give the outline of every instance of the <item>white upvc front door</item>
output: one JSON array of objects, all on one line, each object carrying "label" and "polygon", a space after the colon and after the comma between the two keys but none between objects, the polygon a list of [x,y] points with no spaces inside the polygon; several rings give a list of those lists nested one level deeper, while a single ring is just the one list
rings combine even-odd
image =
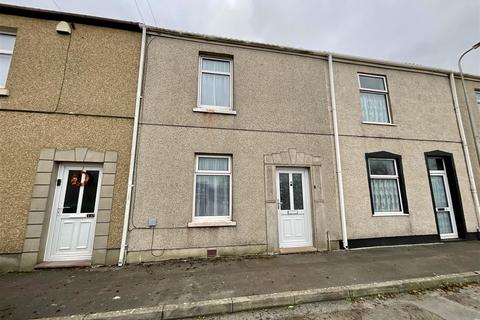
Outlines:
[{"label": "white upvc front door", "polygon": [[281,169],[277,170],[277,196],[279,243],[279,248],[291,248],[312,246],[312,228],[310,207],[308,175],[306,169],[289,169]]},{"label": "white upvc front door", "polygon": [[61,164],[59,168],[48,233],[46,250],[45,261],[63,261],[90,260],[92,255],[96,221],[101,183],[102,175],[102,167],[97,165],[93,165]]},{"label": "white upvc front door", "polygon": [[435,213],[438,227],[441,239],[445,239],[458,238],[457,227],[453,208],[447,175],[445,170],[430,170],[430,178],[435,208]]}]

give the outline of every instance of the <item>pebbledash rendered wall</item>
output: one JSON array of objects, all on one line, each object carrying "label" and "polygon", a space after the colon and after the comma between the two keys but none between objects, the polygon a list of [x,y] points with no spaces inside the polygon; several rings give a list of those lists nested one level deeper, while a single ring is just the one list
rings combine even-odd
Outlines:
[{"label": "pebbledash rendered wall", "polygon": [[[448,74],[444,74],[404,68],[382,67],[344,61],[338,61],[334,66],[337,86],[336,95],[338,107],[338,119],[343,170],[347,224],[349,239],[366,239],[420,236],[431,239],[437,238],[437,226],[433,209],[428,170],[426,166],[425,153],[435,151],[451,153],[454,161],[467,232],[474,234],[477,226],[476,217],[466,167]],[[392,216],[376,216],[372,214],[365,154],[381,151],[401,155],[406,194],[408,203],[408,214]],[[358,77],[358,73],[381,75],[385,76],[388,84],[388,93],[393,124],[389,125],[368,124],[362,123]],[[463,122],[466,127],[469,121],[464,116]],[[460,95],[461,87],[457,85],[457,90]]]},{"label": "pebbledash rendered wall", "polygon": [[[316,57],[309,57],[211,42],[193,41],[160,36],[151,36],[147,39],[148,47],[143,106],[140,122],[138,159],[135,184],[134,203],[128,242],[128,263],[191,256],[206,256],[207,248],[217,249],[219,255],[278,252],[277,219],[275,179],[275,167],[296,167],[307,168],[311,183],[310,190],[313,221],[313,242],[316,249],[327,250],[327,237],[337,248],[341,234],[337,203],[332,132],[329,111],[329,97],[326,85],[328,77],[326,60]],[[193,190],[195,155],[200,153],[232,155],[232,219],[237,226],[189,227],[188,223],[192,221]],[[236,115],[193,112],[197,104],[198,65],[200,52],[233,55],[233,104]],[[149,230],[147,223],[149,217],[157,218],[158,226]]]},{"label": "pebbledash rendered wall", "polygon": [[[193,256],[205,257],[208,249],[217,249],[219,255],[279,252],[275,181],[275,168],[287,166],[307,168],[311,181],[311,189],[314,248],[324,250],[341,247],[341,235],[331,117],[328,74],[326,55],[231,40],[160,31],[160,34],[149,36],[143,106],[141,116],[133,211],[129,229],[127,262],[136,262]],[[448,74],[400,65],[344,57],[333,60],[348,234],[349,240],[369,240],[375,245],[377,239],[393,239],[397,241],[439,241],[425,157],[425,153],[439,151],[451,155],[454,161],[467,233],[474,234],[477,225]],[[192,228],[193,184],[196,154],[232,155],[232,219],[237,226]],[[401,155],[409,213],[401,216],[373,216],[372,211],[365,155],[374,152],[389,152]],[[197,105],[199,56],[203,53],[226,55],[233,57],[233,105],[236,115],[193,112]],[[381,75],[387,78],[393,125],[362,124],[358,78],[358,73]],[[157,218],[157,228],[147,228],[148,218]],[[464,116],[464,126],[469,124]],[[478,161],[473,167],[478,171]]]},{"label": "pebbledash rendered wall", "polygon": [[[141,34],[137,32],[81,23],[75,17],[18,10],[11,14],[6,14],[8,8],[1,8],[4,14],[0,14],[0,30],[14,31],[17,37],[6,87],[8,94],[0,96],[0,135],[2,139],[0,146],[0,205],[1,209],[0,238],[0,270],[30,270],[38,263],[43,261],[45,243],[52,204],[53,188],[59,163],[66,162],[103,164],[104,177],[101,188],[100,209],[98,215],[92,264],[114,263],[118,258],[125,199],[130,150]],[[71,35],[60,34],[55,31],[60,20],[74,22]]]},{"label": "pebbledash rendered wall", "polygon": [[[473,131],[472,131],[470,123],[469,115],[465,101],[465,97],[461,81],[457,76],[456,85],[459,103],[462,114],[467,140],[470,152],[470,158],[473,166],[475,177],[476,186],[477,190],[480,190],[480,156],[477,150],[480,150],[480,136],[478,136],[474,139]],[[480,93],[480,78],[476,78],[468,77],[465,82],[468,97],[471,110],[471,116],[473,124],[477,127],[477,135],[480,135],[480,109],[478,103],[477,105],[476,93]]]}]

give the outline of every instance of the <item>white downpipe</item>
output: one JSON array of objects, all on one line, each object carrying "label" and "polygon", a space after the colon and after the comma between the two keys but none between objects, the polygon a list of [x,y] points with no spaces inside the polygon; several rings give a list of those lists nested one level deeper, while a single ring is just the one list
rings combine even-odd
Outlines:
[{"label": "white downpipe", "polygon": [[336,164],[336,169],[338,185],[339,200],[341,220],[342,235],[342,239],[343,245],[345,249],[349,249],[348,243],[347,230],[345,209],[342,172],[341,163],[340,147],[337,118],[336,103],[333,69],[333,58],[330,53],[328,56],[329,81],[332,112],[332,116],[334,135],[334,141]]},{"label": "white downpipe", "polygon": [[135,105],[134,122],[132,136],[132,143],[131,148],[129,170],[127,192],[125,206],[124,219],[120,251],[118,263],[118,266],[122,266],[125,260],[127,249],[127,236],[129,225],[129,219],[130,215],[132,194],[134,186],[133,183],[136,155],[138,132],[140,109],[142,97],[143,78],[145,54],[147,28],[144,24],[140,24],[142,31],[140,59],[137,84],[136,101]]},{"label": "white downpipe", "polygon": [[461,112],[459,106],[456,88],[454,74],[450,72],[450,82],[453,98],[455,111],[461,138],[467,169],[471,192],[474,202],[477,224],[477,235],[480,231],[480,205],[477,192],[471,161],[467,142],[461,116]]}]

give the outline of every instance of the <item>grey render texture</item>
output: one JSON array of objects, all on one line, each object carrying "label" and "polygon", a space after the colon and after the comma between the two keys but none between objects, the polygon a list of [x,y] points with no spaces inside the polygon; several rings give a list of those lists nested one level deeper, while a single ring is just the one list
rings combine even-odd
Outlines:
[{"label": "grey render texture", "polygon": [[[0,10],[0,32],[15,31],[16,40],[5,90],[0,95],[0,136],[2,142],[0,148],[0,217],[0,271],[30,270],[45,259],[45,245],[49,227],[58,169],[61,163],[96,164],[103,168],[104,173],[93,241],[92,264],[111,264],[117,262],[125,199],[126,183],[135,98],[136,79],[140,47],[140,35],[136,25],[134,31],[105,27],[77,17],[63,16],[57,13],[38,13],[29,9],[17,10],[15,14],[8,14],[10,9],[2,6]],[[71,35],[56,33],[56,24],[65,19],[76,24]]]},{"label": "grey render texture", "polygon": [[[127,241],[127,263],[186,257],[205,257],[208,249],[216,249],[219,255],[238,255],[282,252],[279,247],[276,178],[276,168],[306,168],[308,173],[314,251],[338,249],[342,240],[327,53],[316,52],[151,28],[148,34],[132,204]],[[102,163],[105,170],[92,264],[112,264],[117,263],[126,193],[140,46],[140,29],[127,23],[117,22],[122,28],[97,26],[85,17],[72,15],[43,18],[2,14],[0,28],[17,29],[17,41],[7,84],[10,95],[0,97],[1,134],[6,140],[0,147],[2,171],[8,173],[0,178],[1,204],[4,209],[0,249],[0,270],[29,270],[42,261],[52,203],[55,172],[64,161],[83,162],[82,154],[91,155],[89,163]],[[440,151],[451,155],[454,161],[466,238],[473,238],[478,228],[454,106],[448,71],[338,55],[333,55],[333,64],[348,240],[367,240],[399,238],[439,239],[425,161],[425,152]],[[193,182],[196,154],[230,155],[232,159],[232,226],[192,227]],[[364,154],[383,151],[401,155],[409,214],[394,216],[373,216]],[[193,111],[197,107],[199,58],[201,54],[232,57],[233,61],[233,105],[236,115]],[[382,75],[387,79],[393,125],[377,125],[362,123],[357,73]],[[455,81],[477,186],[480,182],[479,156],[476,152],[464,100],[458,76]],[[60,18],[77,19],[70,48],[66,37],[55,33],[54,29]],[[476,106],[475,91],[480,89],[480,77],[468,75],[467,90],[471,105]],[[475,124],[480,125],[479,110],[473,109]],[[148,218],[156,218],[156,228],[148,228]],[[61,88],[60,72],[65,69],[65,87]],[[45,54],[46,60],[38,61],[38,54]],[[77,123],[77,130],[71,130],[71,123]],[[98,43],[109,44],[107,50]]]},{"label": "grey render texture", "polygon": [[[338,249],[342,238],[339,212],[327,59],[325,54],[163,30],[152,30],[148,38],[147,60],[140,125],[138,159],[136,165],[136,183],[128,243],[128,263],[193,256],[206,257],[206,249],[217,249],[219,255],[279,253],[276,183],[276,168],[291,167],[308,168],[310,180],[313,244],[316,250]],[[466,228],[464,238],[474,238],[477,223],[449,80],[449,72],[349,57],[336,57],[333,61],[348,235],[349,239],[377,239],[401,237],[439,239],[424,153],[438,151],[450,154],[453,158]],[[237,226],[188,227],[192,220],[195,159],[196,154],[232,155],[233,220]],[[373,216],[364,154],[382,151],[401,155],[409,209],[408,214],[393,216]],[[199,55],[208,55],[233,57],[233,105],[236,115],[192,112],[197,105]],[[358,78],[359,73],[386,76],[393,125],[362,124]],[[474,105],[475,92],[480,86],[480,79],[471,75],[468,79],[470,97]],[[159,223],[155,231],[145,228],[148,217],[155,217]],[[478,161],[474,150],[470,150],[478,184]],[[460,98],[464,126],[467,122],[465,105]],[[473,139],[467,128],[468,139]]]}]

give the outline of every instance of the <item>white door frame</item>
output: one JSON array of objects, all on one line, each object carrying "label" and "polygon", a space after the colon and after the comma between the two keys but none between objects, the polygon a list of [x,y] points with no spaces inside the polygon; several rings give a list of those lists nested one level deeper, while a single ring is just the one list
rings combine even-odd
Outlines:
[{"label": "white door frame", "polygon": [[[312,218],[310,202],[310,194],[309,171],[305,168],[284,167],[282,168],[277,168],[276,173],[277,204],[278,234],[279,249],[290,248],[313,247],[313,233]],[[298,173],[302,174],[303,207],[303,210],[281,210],[280,193],[280,173],[285,173],[289,174],[289,181],[291,182],[292,173]],[[305,226],[304,228],[305,232],[305,240],[300,242],[294,241],[289,243],[283,239],[283,221],[282,216],[291,214],[294,215],[303,215]],[[290,194],[290,203],[293,207],[293,186],[289,182]]]},{"label": "white door frame", "polygon": [[[97,219],[101,188],[102,184],[103,166],[99,164],[67,163],[63,163],[59,165],[57,179],[61,179],[61,186],[55,185],[55,190],[47,235],[46,248],[44,257],[44,261],[68,261],[91,260],[93,251],[93,245],[95,234],[96,221]],[[68,178],[69,170],[98,170],[99,172],[94,213],[94,217],[88,218],[92,225],[88,239],[88,244],[87,253],[83,253],[77,254],[73,252],[67,255],[59,255],[54,252],[56,248],[55,243],[57,240],[56,234],[59,229],[59,223],[61,223],[62,216],[67,215],[72,219],[87,219],[87,213],[79,213],[81,206],[81,201],[80,199],[76,214],[62,214],[62,207],[61,203],[64,199],[67,185],[69,183]],[[78,198],[82,199],[83,193],[83,189],[81,187]]]},{"label": "white door frame", "polygon": [[[448,179],[444,161],[442,158],[443,166],[444,170],[429,170],[429,179],[433,176],[438,176],[442,177],[448,204],[448,207],[442,208],[437,208],[435,203],[435,199],[433,198],[434,209],[435,213],[435,219],[438,226],[438,222],[437,215],[439,212],[448,211],[450,215],[450,219],[452,227],[452,233],[445,234],[441,234],[439,229],[439,235],[441,239],[447,239],[458,238],[458,233],[456,220],[453,207]],[[434,197],[433,190],[432,191],[432,197]],[[432,184],[431,180],[429,184]]]}]

